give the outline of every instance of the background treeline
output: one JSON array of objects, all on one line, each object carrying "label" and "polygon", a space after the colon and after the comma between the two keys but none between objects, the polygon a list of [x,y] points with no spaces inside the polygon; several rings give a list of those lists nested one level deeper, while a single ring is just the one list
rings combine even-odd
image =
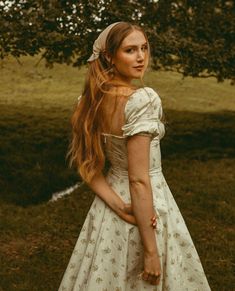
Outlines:
[{"label": "background treeline", "polygon": [[234,1],[218,0],[202,0],[198,1],[188,0],[162,0],[158,1],[144,0],[121,1],[117,0],[102,1],[90,0],[74,0],[66,1],[44,0],[40,1],[30,0],[0,1],[0,55],[2,59],[10,54],[16,57],[23,55],[34,55],[42,52],[42,58],[46,59],[48,66],[56,62],[71,64],[79,66],[85,63],[91,51],[94,39],[102,29],[112,22],[121,20],[135,22],[144,27],[150,39],[152,51],[152,64],[155,69],[162,67],[169,70],[177,70],[185,75],[198,76],[214,76],[220,81],[224,79],[234,79],[235,65],[235,10]]}]

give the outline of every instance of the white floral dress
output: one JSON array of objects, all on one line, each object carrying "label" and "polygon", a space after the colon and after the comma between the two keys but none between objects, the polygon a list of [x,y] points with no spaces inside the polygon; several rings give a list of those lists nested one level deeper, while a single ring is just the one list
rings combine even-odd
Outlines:
[{"label": "white floral dress", "polygon": [[150,165],[149,174],[151,179],[154,207],[158,216],[156,233],[156,237],[162,268],[162,272],[160,284],[156,286],[151,285],[137,276],[143,271],[143,248],[138,227],[127,223],[118,217],[101,199],[96,196],[90,208],[58,291],[138,291],[142,290],[153,291],[211,291],[197,252],[183,218],[162,173],[161,164],[160,140],[165,134],[164,124],[160,120],[162,113],[161,99],[153,89],[147,87],[136,90],[129,98],[125,107],[125,114],[126,122],[123,128],[123,136],[117,136],[109,134],[104,134],[106,141],[106,155],[111,163],[111,167],[106,177],[108,183],[121,197],[126,203],[131,201],[129,189],[127,166],[127,150],[126,145],[127,137],[142,132],[152,133],[150,156]]}]

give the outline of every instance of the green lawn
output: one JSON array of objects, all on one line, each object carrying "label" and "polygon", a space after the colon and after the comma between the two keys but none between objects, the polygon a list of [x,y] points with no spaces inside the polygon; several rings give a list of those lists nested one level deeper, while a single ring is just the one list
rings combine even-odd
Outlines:
[{"label": "green lawn", "polygon": [[[57,289],[93,197],[92,193],[83,185],[70,196],[53,203],[46,203],[53,193],[73,184],[78,180],[76,173],[68,169],[65,157],[70,132],[69,121],[73,106],[81,91],[86,68],[80,70],[64,65],[57,65],[52,69],[46,69],[42,61],[36,68],[37,58],[26,57],[21,59],[22,67],[13,58],[0,62],[0,129],[1,133],[0,146],[0,185],[1,189],[0,206],[0,259],[1,263],[0,274],[0,290],[48,291]],[[161,97],[167,121],[166,129],[167,133],[161,144],[163,169],[167,181],[185,219],[198,251],[212,289],[216,291],[232,291],[235,281],[232,273],[234,252],[234,227],[235,159],[235,113],[234,88],[228,81],[218,84],[214,78],[194,79],[190,78],[182,79],[181,75],[171,72],[150,72],[145,77],[146,85],[155,88]]]}]

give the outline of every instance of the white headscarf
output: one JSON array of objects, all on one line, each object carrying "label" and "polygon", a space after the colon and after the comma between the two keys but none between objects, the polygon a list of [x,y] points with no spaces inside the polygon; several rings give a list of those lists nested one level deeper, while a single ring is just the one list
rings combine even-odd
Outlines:
[{"label": "white headscarf", "polygon": [[108,35],[110,31],[116,24],[121,23],[119,22],[115,22],[107,27],[103,30],[95,41],[93,45],[93,52],[92,54],[87,61],[90,62],[94,61],[95,59],[99,58],[100,52],[105,51],[106,40]]}]

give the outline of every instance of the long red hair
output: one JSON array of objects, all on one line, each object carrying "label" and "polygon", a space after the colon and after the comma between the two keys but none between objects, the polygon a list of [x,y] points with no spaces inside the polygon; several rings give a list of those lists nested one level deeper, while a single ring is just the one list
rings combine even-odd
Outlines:
[{"label": "long red hair", "polygon": [[[69,148],[68,155],[70,159],[70,166],[75,165],[76,168],[83,180],[89,183],[95,175],[99,173],[103,170],[105,162],[105,158],[101,135],[107,122],[103,113],[104,99],[105,94],[110,93],[110,89],[114,86],[128,86],[121,83],[116,82],[112,79],[114,78],[111,61],[107,59],[105,55],[101,52],[99,58],[89,63],[88,71],[83,90],[82,95],[78,104],[75,109],[71,118],[72,132],[72,139]],[[143,30],[138,26],[125,22],[120,22],[111,29],[107,37],[106,44],[106,54],[112,58],[116,53],[122,42],[132,31],[137,30],[142,31],[147,41],[147,38]]]}]

